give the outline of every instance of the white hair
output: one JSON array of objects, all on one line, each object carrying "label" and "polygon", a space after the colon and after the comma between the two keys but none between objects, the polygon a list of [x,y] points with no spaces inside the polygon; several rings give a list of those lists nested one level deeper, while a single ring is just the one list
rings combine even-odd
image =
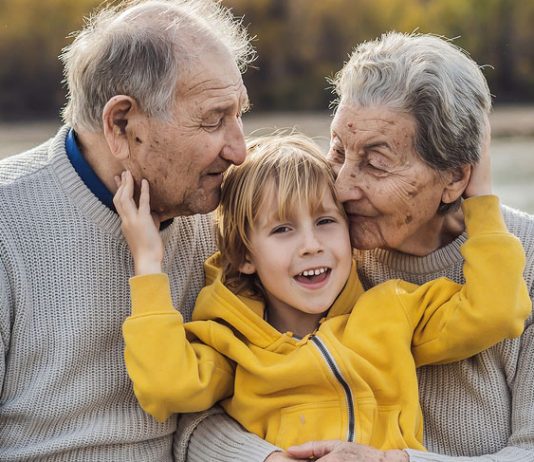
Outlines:
[{"label": "white hair", "polygon": [[491,108],[491,98],[487,83],[479,67],[463,50],[442,38],[426,34],[407,34],[390,32],[373,41],[363,43],[356,47],[349,60],[332,81],[339,103],[356,105],[364,107],[381,106],[411,114],[416,120],[415,148],[423,160],[435,170],[444,170],[478,162],[485,133],[487,129],[487,116]]},{"label": "white hair", "polygon": [[113,96],[121,94],[133,97],[147,115],[166,119],[175,100],[175,93],[182,66],[186,66],[189,59],[195,56],[206,43],[218,42],[228,50],[242,73],[255,56],[248,35],[240,20],[233,17],[230,11],[215,0],[129,0],[114,6],[104,7],[88,18],[84,28],[74,35],[74,41],[64,49],[60,57],[64,64],[64,74],[68,93],[63,115],[64,122],[77,129],[82,128],[96,132],[102,130],[102,112],[105,105]]}]

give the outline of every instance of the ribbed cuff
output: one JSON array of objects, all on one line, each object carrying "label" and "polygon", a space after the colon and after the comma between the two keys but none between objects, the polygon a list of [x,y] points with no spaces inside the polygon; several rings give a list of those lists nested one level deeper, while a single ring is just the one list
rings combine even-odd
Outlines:
[{"label": "ribbed cuff", "polygon": [[506,225],[500,209],[499,197],[491,195],[472,197],[466,200],[462,204],[467,232],[469,237],[488,232],[488,233],[507,232]]},{"label": "ribbed cuff", "polygon": [[248,432],[247,432],[233,420],[225,414],[216,414],[208,417],[196,428],[189,443],[187,458],[187,462],[205,462],[209,461],[226,462],[263,462],[272,453],[281,449]]},{"label": "ribbed cuff", "polygon": [[172,300],[171,295],[168,275],[164,273],[156,273],[158,274],[141,275],[130,278],[132,312],[132,316],[137,316],[152,313],[159,313],[171,311],[175,311]]},{"label": "ribbed cuff", "polygon": [[450,456],[410,449],[403,450],[408,453],[410,462],[533,462],[534,450],[530,450],[509,446],[496,453],[492,454],[476,456]]}]

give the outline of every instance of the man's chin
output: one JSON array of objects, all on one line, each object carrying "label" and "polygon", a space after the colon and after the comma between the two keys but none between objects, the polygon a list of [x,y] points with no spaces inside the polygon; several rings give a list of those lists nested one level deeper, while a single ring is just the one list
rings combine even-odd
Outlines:
[{"label": "man's chin", "polygon": [[197,214],[206,214],[215,210],[219,204],[220,198],[220,193],[212,194],[212,197],[186,204],[182,204],[175,207],[162,207],[160,212],[155,212],[159,219],[162,221],[181,216],[189,216]]}]

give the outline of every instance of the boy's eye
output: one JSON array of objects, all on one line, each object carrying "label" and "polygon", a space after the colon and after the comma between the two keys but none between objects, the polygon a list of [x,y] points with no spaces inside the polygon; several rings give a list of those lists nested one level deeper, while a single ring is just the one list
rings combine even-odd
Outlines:
[{"label": "boy's eye", "polygon": [[285,225],[281,225],[276,227],[271,231],[271,234],[281,234],[289,232],[291,229],[289,226]]},{"label": "boy's eye", "polygon": [[322,217],[317,221],[317,225],[324,225],[334,223],[337,221],[334,218],[330,217]]}]

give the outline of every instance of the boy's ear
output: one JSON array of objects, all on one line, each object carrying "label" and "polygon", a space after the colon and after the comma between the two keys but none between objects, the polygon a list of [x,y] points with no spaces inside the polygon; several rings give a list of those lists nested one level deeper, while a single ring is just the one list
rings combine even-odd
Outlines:
[{"label": "boy's ear", "polygon": [[256,273],[256,268],[249,255],[248,254],[245,256],[245,260],[239,267],[239,271],[244,274],[252,275],[252,274]]},{"label": "boy's ear", "polygon": [[454,202],[460,198],[468,185],[472,169],[472,165],[464,165],[452,169],[447,172],[446,182],[441,199],[442,203],[449,204]]}]

